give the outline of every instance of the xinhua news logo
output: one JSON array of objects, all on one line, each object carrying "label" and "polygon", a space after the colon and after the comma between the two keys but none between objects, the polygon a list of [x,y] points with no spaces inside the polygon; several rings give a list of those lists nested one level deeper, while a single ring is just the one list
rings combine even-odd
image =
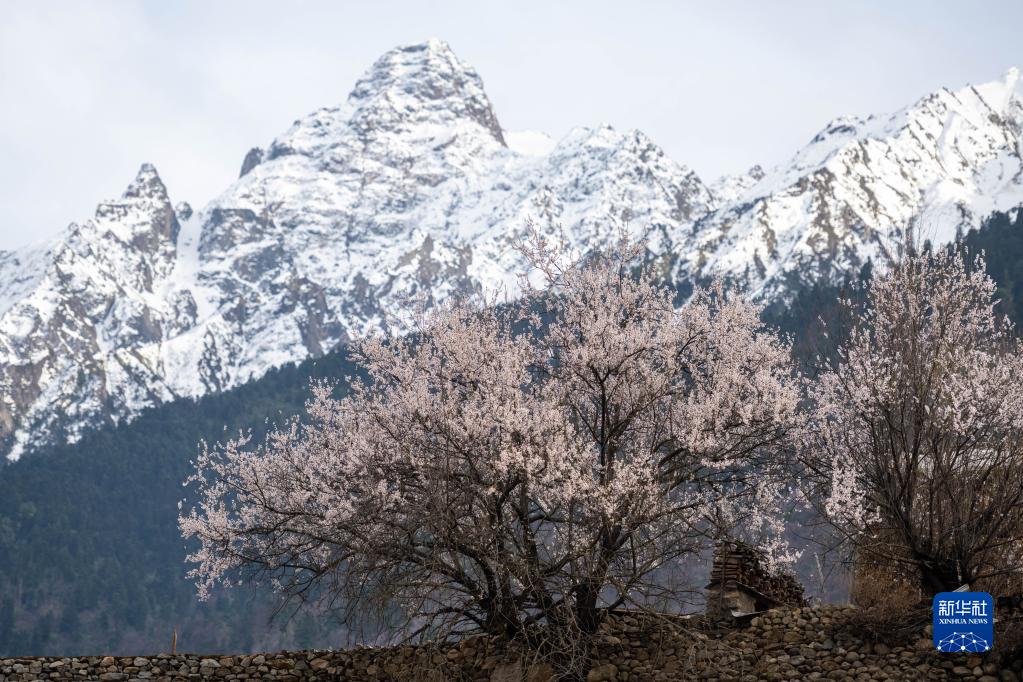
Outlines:
[{"label": "xinhua news logo", "polygon": [[984,592],[944,592],[935,596],[933,602],[933,642],[938,651],[949,653],[982,653],[991,649],[994,642],[994,603],[991,595]]}]

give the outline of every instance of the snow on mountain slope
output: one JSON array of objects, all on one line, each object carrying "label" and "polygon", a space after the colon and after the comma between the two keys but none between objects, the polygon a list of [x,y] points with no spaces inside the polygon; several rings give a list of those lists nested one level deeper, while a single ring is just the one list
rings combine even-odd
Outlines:
[{"label": "snow on mountain slope", "polygon": [[835,119],[788,163],[772,170],[750,183],[749,178],[725,184],[725,191],[716,193],[726,203],[699,222],[677,268],[680,273],[727,273],[749,291],[770,297],[807,282],[859,267],[869,258],[884,264],[894,257],[909,231],[916,239],[944,243],[977,224],[994,210],[1003,210],[1023,203],[1023,84],[1018,69],[1010,69],[1000,81],[953,91],[943,89],[892,115]]},{"label": "snow on mountain slope", "polygon": [[440,299],[457,290],[514,286],[518,262],[513,240],[524,232],[527,215],[558,223],[565,239],[584,248],[609,239],[608,217],[628,206],[634,214],[623,217],[644,228],[654,226],[663,236],[708,210],[710,195],[693,173],[668,160],[662,151],[640,133],[619,133],[607,127],[573,132],[544,155],[537,155],[535,141],[526,154],[509,148],[476,73],[457,60],[445,43],[433,41],[386,54],[357,84],[345,105],[314,112],[254,156],[262,159],[201,213],[204,224],[200,253],[203,279],[223,293],[222,319],[246,340],[235,357],[225,359],[216,378],[221,387],[250,379],[272,366],[323,352],[347,338],[383,324],[405,296],[425,290]]},{"label": "snow on mountain slope", "polygon": [[115,420],[136,414],[138,405],[168,400],[176,397],[166,386],[151,344],[191,323],[177,304],[188,292],[172,291],[162,296],[156,295],[174,268],[179,224],[160,179],[152,167],[145,165],[119,200],[99,204],[94,218],[80,225],[71,224],[63,238],[43,248],[7,255],[3,259],[4,295],[22,294],[5,305],[0,317],[0,433],[8,437],[10,451],[15,455],[37,435],[72,439],[101,416]]},{"label": "snow on mountain slope", "polygon": [[401,331],[403,302],[417,293],[440,299],[459,291],[502,290],[514,297],[521,263],[514,246],[529,220],[582,252],[616,237],[618,225],[647,238],[650,254],[682,280],[722,274],[759,296],[783,296],[792,286],[892,256],[909,228],[944,242],[992,211],[1023,203],[1020,154],[1023,101],[1019,74],[1013,70],[998,82],[952,92],[941,90],[892,116],[835,120],[789,163],[766,172],[757,167],[708,187],[639,131],[619,132],[608,126],[576,129],[557,142],[539,133],[511,133],[501,128],[478,75],[439,40],[389,51],[360,79],[344,103],[311,113],[269,144],[246,154],[240,178],[198,212],[172,201],[153,167],[146,165],[119,200],[100,204],[95,217],[46,246],[0,255],[0,450],[13,458],[43,442],[75,439],[88,427],[130,418],[150,405],[228,388],[258,377],[273,367],[319,355],[348,339],[377,328]]},{"label": "snow on mountain slope", "polygon": [[155,403],[222,389],[256,378],[272,367],[324,353],[347,338],[387,324],[406,296],[424,292],[438,299],[459,291],[504,287],[513,296],[519,261],[513,246],[530,216],[581,250],[612,240],[615,220],[651,234],[651,247],[661,253],[672,250],[674,236],[710,209],[711,195],[692,172],[671,161],[641,132],[620,133],[609,127],[576,130],[555,145],[536,134],[504,136],[477,74],[456,58],[447,45],[437,40],[388,52],[359,80],[345,104],[312,112],[265,148],[248,152],[239,180],[190,219],[176,213],[153,168],[146,166],[120,201],[102,205],[96,218],[52,245],[44,258],[48,273],[36,282],[19,264],[27,255],[2,255],[0,272],[19,273],[0,295],[17,301],[0,319],[0,434],[13,457],[34,444],[54,439],[75,439],[84,427],[128,417]]}]

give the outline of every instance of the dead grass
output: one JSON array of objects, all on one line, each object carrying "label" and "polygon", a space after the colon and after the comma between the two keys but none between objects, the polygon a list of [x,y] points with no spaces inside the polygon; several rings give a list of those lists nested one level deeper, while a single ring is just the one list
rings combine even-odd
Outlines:
[{"label": "dead grass", "polygon": [[857,608],[849,614],[846,624],[848,631],[862,641],[881,642],[890,645],[904,644],[919,636],[920,630],[929,622],[931,614],[930,606],[911,577],[885,566],[874,563],[862,562],[857,565],[851,593],[851,601]]}]

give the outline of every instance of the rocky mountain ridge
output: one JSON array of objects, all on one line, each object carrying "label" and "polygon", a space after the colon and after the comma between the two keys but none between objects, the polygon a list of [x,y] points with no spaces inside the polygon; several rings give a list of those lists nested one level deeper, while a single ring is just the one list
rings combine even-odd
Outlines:
[{"label": "rocky mountain ridge", "polygon": [[1023,203],[1023,80],[1018,69],[1012,67],[999,80],[953,91],[944,88],[891,115],[841,118],[832,121],[787,163],[765,173],[756,167],[746,176],[726,182],[728,200],[698,222],[679,271],[725,272],[745,288],[767,298],[784,295],[787,289],[860,267],[868,258],[882,265],[894,258],[908,236],[920,242],[947,243],[974,227],[994,211],[1003,211]]},{"label": "rocky mountain ridge", "polygon": [[936,93],[891,116],[835,120],[787,164],[706,185],[640,132],[601,127],[575,129],[556,143],[536,134],[512,133],[501,128],[478,75],[439,40],[389,51],[358,81],[345,103],[306,115],[270,144],[247,153],[239,179],[197,213],[185,204],[175,205],[154,168],[146,164],[120,199],[99,205],[96,215],[45,247],[0,254],[0,451],[12,458],[42,442],[76,439],[88,427],[130,418],[150,405],[225,389],[257,378],[273,367],[319,355],[352,337],[378,329],[401,330],[403,303],[416,294],[440,300],[457,292],[498,289],[514,297],[522,264],[514,247],[529,221],[583,253],[615,238],[618,226],[646,237],[650,255],[680,282],[722,275],[751,294],[767,299],[781,297],[798,285],[894,256],[908,229],[942,242],[975,225],[990,211],[1023,204],[1023,86],[1015,69],[995,83]]}]

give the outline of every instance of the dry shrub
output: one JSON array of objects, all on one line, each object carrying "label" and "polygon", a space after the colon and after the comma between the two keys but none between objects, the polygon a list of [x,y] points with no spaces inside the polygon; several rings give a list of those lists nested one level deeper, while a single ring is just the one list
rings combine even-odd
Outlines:
[{"label": "dry shrub", "polygon": [[861,640],[871,642],[883,642],[889,645],[907,643],[930,621],[930,606],[919,590],[917,580],[894,567],[861,560],[856,566],[851,593],[851,601],[857,608],[851,612],[846,623],[849,632]]}]

